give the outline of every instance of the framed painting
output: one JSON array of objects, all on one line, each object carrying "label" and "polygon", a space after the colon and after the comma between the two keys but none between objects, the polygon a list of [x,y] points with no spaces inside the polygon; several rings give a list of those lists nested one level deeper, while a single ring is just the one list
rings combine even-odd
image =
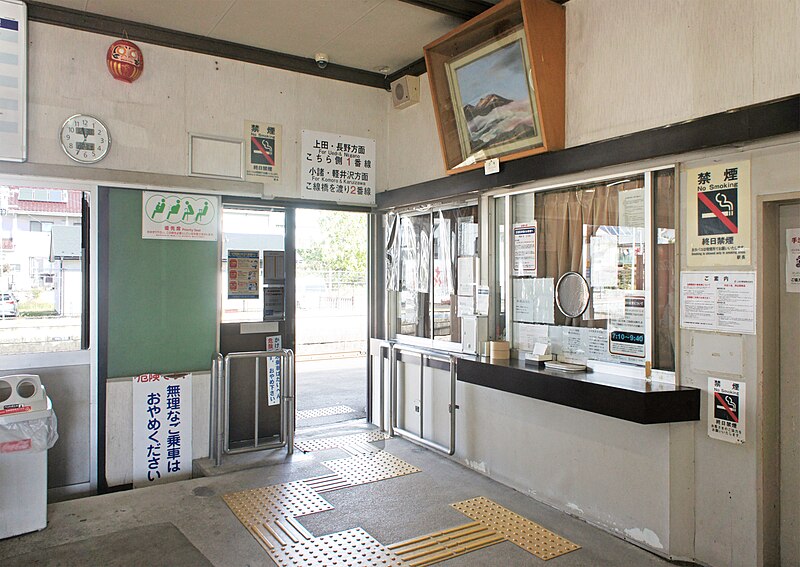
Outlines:
[{"label": "framed painting", "polygon": [[542,145],[542,135],[532,81],[527,43],[524,29],[520,27],[515,30],[492,40],[448,61],[445,65],[462,155],[465,160],[481,160]]}]

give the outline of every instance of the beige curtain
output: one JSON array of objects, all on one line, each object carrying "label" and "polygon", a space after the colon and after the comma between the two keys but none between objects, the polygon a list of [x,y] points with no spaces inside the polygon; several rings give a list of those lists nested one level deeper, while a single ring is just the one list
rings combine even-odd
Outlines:
[{"label": "beige curtain", "polygon": [[[584,250],[588,250],[589,240],[593,233],[593,228],[600,225],[618,226],[619,209],[618,192],[643,187],[643,177],[627,182],[608,186],[604,183],[575,189],[537,193],[535,200],[535,217],[538,222],[539,237],[538,244],[538,277],[558,278],[566,272],[574,271],[584,275],[585,271],[582,262],[585,258]],[[556,309],[555,324],[573,326],[592,326],[592,321],[585,321],[578,318],[567,318]],[[587,224],[592,230],[584,231]]]}]

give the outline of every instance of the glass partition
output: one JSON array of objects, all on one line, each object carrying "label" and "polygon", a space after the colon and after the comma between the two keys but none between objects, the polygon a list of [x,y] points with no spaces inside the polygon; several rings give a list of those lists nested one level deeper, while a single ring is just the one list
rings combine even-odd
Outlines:
[{"label": "glass partition", "polygon": [[[538,344],[546,343],[559,360],[580,363],[595,360],[641,366],[650,361],[656,369],[674,371],[674,278],[675,274],[674,169],[668,169],[583,184],[536,190],[495,198],[495,230],[497,237],[494,285],[498,304],[509,306],[495,310],[494,338],[510,337],[521,358]],[[507,198],[510,202],[512,224],[505,223]],[[576,309],[565,305],[579,299]],[[507,279],[511,281],[511,290],[505,290]],[[506,275],[506,265],[511,270],[510,279]]]},{"label": "glass partition", "polygon": [[467,297],[474,299],[478,250],[478,206],[470,205],[446,207],[436,210],[400,214],[396,222],[393,215],[387,215],[387,288],[390,293],[395,292],[397,308],[394,327],[395,336],[427,340],[440,346],[445,344],[458,345],[461,341],[461,317],[470,316]]}]

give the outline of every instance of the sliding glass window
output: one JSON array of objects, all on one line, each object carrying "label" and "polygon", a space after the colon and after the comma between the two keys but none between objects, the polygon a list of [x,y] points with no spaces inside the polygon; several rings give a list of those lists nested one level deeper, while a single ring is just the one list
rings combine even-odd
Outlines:
[{"label": "sliding glass window", "polygon": [[[674,371],[674,302],[675,224],[674,169],[651,171],[588,183],[535,190],[497,197],[495,207],[496,254],[494,291],[496,304],[495,337],[509,339],[521,358],[538,344],[547,344],[559,360],[584,364],[590,360],[644,367],[649,360],[656,369]],[[505,223],[505,212],[508,208],[513,222]]]}]

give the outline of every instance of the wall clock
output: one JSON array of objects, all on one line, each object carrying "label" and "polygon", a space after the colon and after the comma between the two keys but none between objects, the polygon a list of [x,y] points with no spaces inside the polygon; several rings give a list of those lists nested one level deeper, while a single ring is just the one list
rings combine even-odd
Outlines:
[{"label": "wall clock", "polygon": [[81,114],[76,114],[66,119],[61,128],[60,139],[62,149],[71,159],[80,163],[94,163],[103,159],[109,151],[111,140],[107,127],[98,119],[92,116]]}]

